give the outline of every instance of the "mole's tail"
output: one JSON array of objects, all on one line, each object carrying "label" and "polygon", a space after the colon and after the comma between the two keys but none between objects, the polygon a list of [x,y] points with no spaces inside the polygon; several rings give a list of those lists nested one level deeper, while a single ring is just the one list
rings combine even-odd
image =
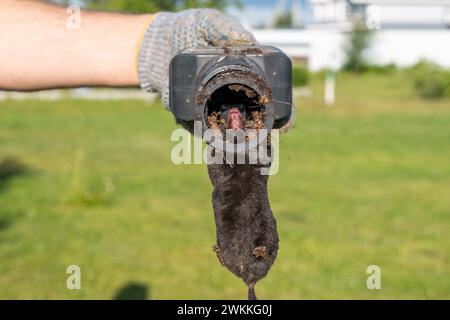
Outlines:
[{"label": "mole's tail", "polygon": [[254,285],[254,283],[248,285],[248,300],[257,300],[257,298],[255,294]]}]

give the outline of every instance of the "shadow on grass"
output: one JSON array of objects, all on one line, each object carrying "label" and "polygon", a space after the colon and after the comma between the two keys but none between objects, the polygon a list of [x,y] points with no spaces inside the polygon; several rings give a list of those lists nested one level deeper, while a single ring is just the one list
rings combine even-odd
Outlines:
[{"label": "shadow on grass", "polygon": [[10,227],[11,223],[11,220],[9,218],[5,217],[0,217],[0,232],[1,232],[9,227]]},{"label": "shadow on grass", "polygon": [[3,211],[3,208],[0,207],[0,233],[1,233],[9,228],[14,224],[16,223],[26,215],[23,211]]},{"label": "shadow on grass", "polygon": [[22,163],[18,160],[14,158],[3,158],[5,159],[0,159],[0,191],[5,188],[10,180],[15,177],[19,175],[23,175],[29,171],[27,167]]},{"label": "shadow on grass", "polygon": [[[22,163],[18,160],[14,158],[0,158],[0,192],[6,188],[8,184],[14,177],[28,173],[29,169]],[[15,215],[8,212],[0,212],[0,232],[1,232],[9,228],[13,223],[15,219]],[[3,209],[5,208],[0,208],[0,210]]]},{"label": "shadow on grass", "polygon": [[147,285],[141,283],[131,282],[130,282],[118,290],[115,295],[113,299],[116,300],[143,300],[150,299],[149,289]]}]

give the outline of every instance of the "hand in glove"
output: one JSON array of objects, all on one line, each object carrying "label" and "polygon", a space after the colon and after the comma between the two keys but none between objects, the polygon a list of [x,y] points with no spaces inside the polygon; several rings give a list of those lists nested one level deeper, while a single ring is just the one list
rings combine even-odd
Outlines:
[{"label": "hand in glove", "polygon": [[141,87],[146,91],[159,91],[162,95],[162,100],[166,108],[169,108],[169,64],[173,56],[187,48],[199,48],[213,46],[237,46],[254,45],[256,41],[251,33],[247,31],[238,23],[229,18],[217,10],[211,9],[193,9],[175,13],[162,12],[156,15],[149,26],[144,35],[139,53],[138,62],[138,70]]}]

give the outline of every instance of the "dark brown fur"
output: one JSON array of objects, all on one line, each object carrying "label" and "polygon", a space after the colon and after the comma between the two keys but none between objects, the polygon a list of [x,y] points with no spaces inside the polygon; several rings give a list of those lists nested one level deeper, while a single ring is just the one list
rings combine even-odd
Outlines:
[{"label": "dark brown fur", "polygon": [[257,165],[239,164],[234,165],[224,164],[209,164],[208,169],[209,176],[213,186],[212,198],[216,227],[217,243],[215,250],[222,264],[247,284],[249,299],[256,299],[253,285],[267,274],[277,255],[279,241],[276,226],[276,222],[269,204],[267,187],[268,175],[261,175],[261,167]]}]

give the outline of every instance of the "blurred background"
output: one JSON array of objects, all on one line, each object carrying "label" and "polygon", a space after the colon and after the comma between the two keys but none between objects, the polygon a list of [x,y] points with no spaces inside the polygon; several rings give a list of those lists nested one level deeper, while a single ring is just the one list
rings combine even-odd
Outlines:
[{"label": "blurred background", "polygon": [[[131,12],[175,11],[193,7],[216,7],[238,20],[254,33],[258,42],[282,48],[292,58],[296,121],[290,132],[281,137],[280,170],[269,182],[270,198],[280,234],[279,256],[267,278],[259,283],[256,289],[261,299],[421,299],[450,298],[450,0],[296,0],[176,1],[85,0],[54,2],[96,9]],[[220,265],[211,249],[216,240],[210,197],[211,188],[204,165],[175,165],[170,161],[171,133],[176,127],[171,114],[164,110],[157,95],[141,93],[139,89],[83,89],[56,90],[33,93],[0,92],[0,298],[127,299],[238,299],[246,298],[245,285]],[[66,268],[74,263],[82,269],[82,290],[66,289]],[[381,268],[382,290],[367,290],[367,270],[371,264]]]}]

